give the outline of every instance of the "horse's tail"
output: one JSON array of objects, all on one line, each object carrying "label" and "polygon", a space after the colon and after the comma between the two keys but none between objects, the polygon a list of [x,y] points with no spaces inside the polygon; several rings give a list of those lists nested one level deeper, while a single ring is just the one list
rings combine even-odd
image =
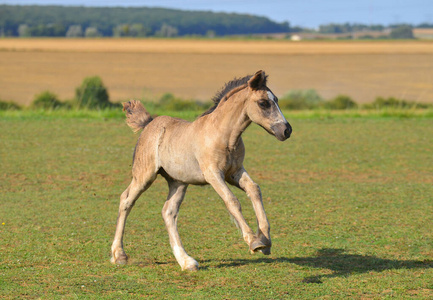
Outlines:
[{"label": "horse's tail", "polygon": [[123,103],[123,111],[125,111],[126,117],[126,123],[135,133],[142,129],[150,123],[153,119],[151,115],[146,110],[141,102],[137,100],[131,100],[131,101]]}]

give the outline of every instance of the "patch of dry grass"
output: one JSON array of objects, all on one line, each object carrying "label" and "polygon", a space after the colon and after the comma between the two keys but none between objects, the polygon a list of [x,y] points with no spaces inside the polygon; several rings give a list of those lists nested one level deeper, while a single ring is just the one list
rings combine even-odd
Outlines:
[{"label": "patch of dry grass", "polygon": [[325,99],[341,94],[349,95],[357,102],[371,102],[378,96],[404,98],[415,101],[432,103],[433,99],[433,43],[416,41],[384,42],[314,42],[215,40],[118,39],[0,39],[0,100],[12,100],[26,105],[31,102],[35,94],[47,89],[56,93],[63,99],[73,98],[75,89],[86,76],[99,75],[107,86],[112,100],[117,101],[133,98],[153,98],[169,91],[181,97],[208,100],[226,82],[234,77],[240,77],[264,68],[270,76],[270,86],[279,97],[291,89],[316,89]]},{"label": "patch of dry grass", "polygon": [[256,40],[206,40],[184,39],[116,39],[111,38],[107,39],[0,39],[0,49],[16,51],[42,51],[116,53],[172,53],[205,54],[253,54],[276,55],[325,54],[433,54],[433,43],[428,41],[385,41],[319,41],[300,42]]}]

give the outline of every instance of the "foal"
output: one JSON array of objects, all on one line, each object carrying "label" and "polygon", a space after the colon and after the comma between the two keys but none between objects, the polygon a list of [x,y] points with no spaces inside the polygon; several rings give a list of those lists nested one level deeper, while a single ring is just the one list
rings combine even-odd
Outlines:
[{"label": "foal", "polygon": [[[143,129],[134,151],[132,171],[132,181],[120,198],[119,212],[114,240],[111,248],[112,256],[112,263],[125,264],[128,258],[123,248],[123,236],[126,219],[138,197],[151,186],[159,173],[168,181],[169,193],[162,211],[162,215],[166,225],[172,250],[182,270],[198,270],[198,262],[187,254],[181,242],[177,228],[178,212],[189,184],[200,185],[210,184],[223,200],[228,210],[240,227],[244,239],[252,252],[260,251],[264,254],[270,254],[271,243],[270,228],[263,205],[259,186],[250,178],[243,166],[245,150],[241,135],[253,121],[282,142],[291,136],[292,129],[279,108],[277,98],[266,85],[267,77],[263,71],[258,71],[254,75],[231,81],[214,98],[215,106],[192,122],[165,116],[161,116],[153,119],[138,100],[123,103],[127,118],[126,122],[136,132]],[[256,233],[248,226],[242,214],[239,201],[227,186],[226,182],[245,191],[251,200],[257,217],[258,229]]]}]

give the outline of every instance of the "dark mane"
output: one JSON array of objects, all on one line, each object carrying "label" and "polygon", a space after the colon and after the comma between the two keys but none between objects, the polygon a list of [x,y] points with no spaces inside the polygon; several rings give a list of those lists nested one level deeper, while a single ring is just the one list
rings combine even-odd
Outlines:
[{"label": "dark mane", "polygon": [[249,80],[253,75],[249,75],[242,78],[236,78],[232,80],[225,84],[223,88],[218,91],[212,99],[213,103],[214,101],[214,106],[213,106],[208,110],[201,115],[199,116],[201,117],[209,114],[213,112],[221,101],[228,93],[234,89],[247,84]]}]

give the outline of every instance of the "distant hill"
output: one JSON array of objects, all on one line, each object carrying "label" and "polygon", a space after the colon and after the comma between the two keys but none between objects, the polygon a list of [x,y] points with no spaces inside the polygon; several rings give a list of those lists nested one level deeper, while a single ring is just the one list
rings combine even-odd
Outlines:
[{"label": "distant hill", "polygon": [[5,36],[137,36],[179,36],[196,35],[221,36],[228,35],[290,32],[290,27],[287,22],[278,23],[264,17],[241,14],[218,13],[201,11],[188,11],[158,8],[136,7],[80,7],[58,6],[22,6],[0,5],[0,35]]}]

